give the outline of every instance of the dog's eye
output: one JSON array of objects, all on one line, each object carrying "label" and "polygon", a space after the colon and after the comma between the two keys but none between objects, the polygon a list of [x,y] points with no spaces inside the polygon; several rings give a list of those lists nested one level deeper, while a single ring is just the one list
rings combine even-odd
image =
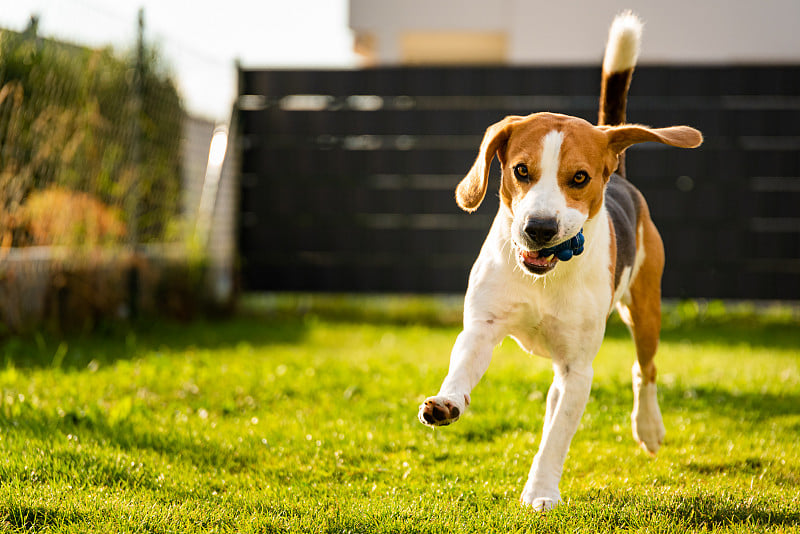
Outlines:
[{"label": "dog's eye", "polygon": [[514,166],[514,173],[516,178],[521,181],[525,182],[529,181],[529,173],[528,169],[526,165],[521,163]]},{"label": "dog's eye", "polygon": [[589,182],[590,178],[588,174],[584,171],[577,171],[573,177],[570,185],[577,187],[581,187],[585,185]]}]

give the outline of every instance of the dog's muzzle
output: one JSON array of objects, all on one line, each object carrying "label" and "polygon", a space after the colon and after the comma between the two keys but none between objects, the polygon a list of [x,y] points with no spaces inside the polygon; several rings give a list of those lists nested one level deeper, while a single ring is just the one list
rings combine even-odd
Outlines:
[{"label": "dog's muzzle", "polygon": [[533,251],[519,249],[519,261],[527,270],[534,274],[542,275],[553,269],[558,261],[568,261],[573,257],[582,254],[584,250],[585,239],[582,228],[575,236],[563,242],[551,247],[548,247]]}]

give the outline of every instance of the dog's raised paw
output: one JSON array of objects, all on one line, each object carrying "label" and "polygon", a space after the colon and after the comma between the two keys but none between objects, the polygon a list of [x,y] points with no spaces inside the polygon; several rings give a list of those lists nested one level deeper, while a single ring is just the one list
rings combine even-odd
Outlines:
[{"label": "dog's raised paw", "polygon": [[429,426],[445,426],[457,421],[463,411],[454,401],[445,397],[428,397],[420,406],[418,414],[419,421],[423,424]]}]

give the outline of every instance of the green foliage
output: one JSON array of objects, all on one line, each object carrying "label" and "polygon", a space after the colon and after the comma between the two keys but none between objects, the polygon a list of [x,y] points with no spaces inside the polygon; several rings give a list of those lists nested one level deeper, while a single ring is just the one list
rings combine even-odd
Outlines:
[{"label": "green foliage", "polygon": [[144,324],[133,330],[111,330],[93,337],[11,339],[0,348],[0,520],[8,531],[108,532],[618,532],[800,532],[800,448],[796,447],[800,424],[800,335],[795,314],[749,313],[746,328],[735,312],[729,322],[714,310],[713,320],[671,309],[684,323],[668,327],[658,356],[661,404],[668,433],[665,445],[654,460],[637,448],[630,435],[632,344],[622,326],[613,323],[596,361],[592,395],[567,461],[561,489],[567,504],[543,516],[523,508],[517,502],[541,434],[545,397],[552,375],[548,361],[526,355],[509,339],[497,348],[490,370],[473,393],[473,404],[459,423],[433,431],[416,422],[417,404],[439,387],[458,328],[414,321],[409,309],[426,307],[419,301],[390,303],[383,313],[373,300],[367,305],[381,320],[351,322],[357,306],[338,296],[346,313],[338,316],[333,304],[293,306],[262,302],[247,315],[220,323]]},{"label": "green foliage", "polygon": [[[139,232],[142,241],[161,240],[166,227],[178,211],[180,179],[180,142],[183,113],[174,82],[160,69],[157,51],[147,48],[142,64],[141,107],[136,105],[133,57],[119,57],[109,49],[93,50],[38,38],[34,35],[2,31],[0,35],[0,192],[0,234],[13,232],[14,242],[24,242],[24,236],[14,226],[13,215],[31,191],[55,186],[90,194],[106,204],[122,209],[126,207],[125,198],[139,198]],[[137,164],[134,152],[139,121],[141,162]]]}]

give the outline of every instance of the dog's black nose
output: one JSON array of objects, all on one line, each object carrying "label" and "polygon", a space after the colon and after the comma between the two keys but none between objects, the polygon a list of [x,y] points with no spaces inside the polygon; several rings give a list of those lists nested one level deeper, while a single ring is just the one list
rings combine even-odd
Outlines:
[{"label": "dog's black nose", "polygon": [[524,229],[525,232],[535,244],[540,245],[548,244],[558,232],[558,224],[556,218],[529,218],[526,222]]}]

